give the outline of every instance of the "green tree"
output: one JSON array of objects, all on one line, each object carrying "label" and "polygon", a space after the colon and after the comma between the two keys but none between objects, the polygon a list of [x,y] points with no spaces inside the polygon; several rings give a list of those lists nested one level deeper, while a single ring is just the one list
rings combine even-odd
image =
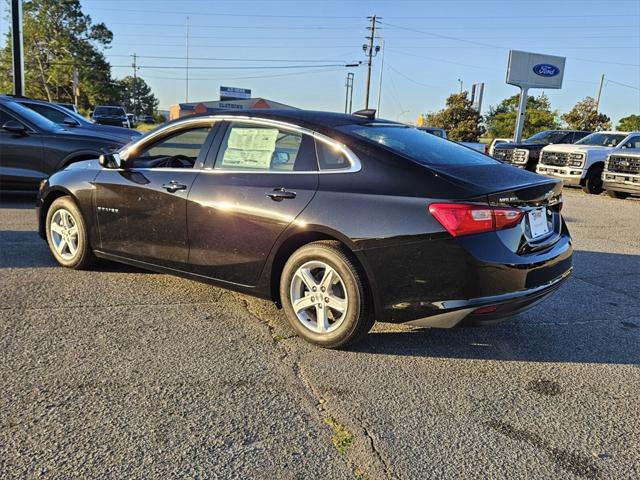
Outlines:
[{"label": "green tree", "polygon": [[[551,110],[551,105],[549,99],[544,93],[536,97],[532,96],[528,96],[527,101],[527,108],[525,114],[525,121],[522,135],[526,138],[540,131],[559,128],[558,116],[557,112]],[[517,94],[501,101],[498,105],[490,107],[488,113],[485,117],[485,124],[489,135],[493,137],[512,137],[514,133],[515,129],[519,100],[519,96]]]},{"label": "green tree", "polygon": [[572,129],[578,129],[595,131],[611,129],[611,123],[610,119],[607,115],[597,112],[596,105],[596,101],[591,97],[588,97],[576,103],[570,111],[562,116],[568,127]]},{"label": "green tree", "polygon": [[[112,42],[112,33],[103,23],[93,24],[91,18],[83,13],[79,0],[29,0],[23,2],[23,30],[25,74],[25,94],[32,97],[45,99],[49,101],[73,102],[73,71],[78,70],[80,87],[79,106],[84,109],[107,100],[114,94],[114,86],[111,79],[110,66],[98,47],[106,47]],[[0,91],[13,91],[12,64],[12,43],[9,31],[4,47],[0,52]]]},{"label": "green tree", "polygon": [[621,118],[617,126],[618,130],[625,131],[640,131],[640,115],[632,114],[628,116]]},{"label": "green tree", "polygon": [[150,88],[143,78],[138,77],[127,76],[116,82],[117,88],[117,96],[115,102],[125,107],[126,111],[139,115],[143,114],[152,115],[157,108],[159,101],[152,92]]},{"label": "green tree", "polygon": [[481,117],[478,111],[473,108],[471,100],[468,97],[468,92],[464,92],[450,95],[447,99],[445,108],[435,113],[426,114],[426,125],[439,128],[444,128],[447,132],[448,138],[455,141],[477,141],[478,137],[484,132],[481,122]]}]

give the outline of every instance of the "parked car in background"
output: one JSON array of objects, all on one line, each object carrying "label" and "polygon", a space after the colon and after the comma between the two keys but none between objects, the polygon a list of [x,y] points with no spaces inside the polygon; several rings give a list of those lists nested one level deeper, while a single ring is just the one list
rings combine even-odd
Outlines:
[{"label": "parked car in background", "polygon": [[129,128],[129,121],[126,113],[123,107],[117,106],[96,106],[92,114],[91,118],[94,123]]},{"label": "parked car in background", "polygon": [[639,145],[634,148],[628,148],[616,150],[609,154],[605,162],[603,174],[603,187],[611,197],[616,198],[623,199],[633,194],[640,195],[640,150]]},{"label": "parked car in background", "polygon": [[245,110],[220,114],[184,117],[159,128],[116,153],[70,166],[45,181],[38,195],[39,230],[60,265],[81,270],[97,256],[157,271],[181,275],[272,300],[283,307],[291,326],[303,339],[327,347],[341,347],[359,340],[377,320],[437,327],[453,327],[465,318],[486,324],[518,314],[554,292],[568,277],[572,268],[572,240],[561,216],[562,182],[506,166],[490,157],[400,123],[365,116],[298,110]]},{"label": "parked car in background", "polygon": [[592,194],[600,194],[603,190],[602,176],[606,157],[615,149],[624,148],[640,148],[640,132],[633,132],[606,131],[592,133],[572,145],[550,145],[543,148],[537,169],[537,173],[562,179],[566,185],[581,186],[585,192]]},{"label": "parked car in background", "polygon": [[56,105],[63,107],[75,113],[78,113],[77,107],[74,104],[70,103],[56,103]]},{"label": "parked car in background", "polygon": [[126,143],[142,135],[142,133],[134,130],[107,125],[96,124],[91,122],[82,116],[59,105],[50,103],[42,100],[37,100],[25,97],[6,96],[16,102],[33,110],[53,122],[61,126],[66,129],[72,129],[90,135],[103,132],[113,138],[119,138],[122,143]]},{"label": "parked car in background", "polygon": [[506,143],[510,143],[512,142],[512,138],[495,138],[489,143],[488,154],[493,157],[494,151],[494,149],[497,144]]},{"label": "parked car in background", "polygon": [[[488,153],[488,146],[484,144],[477,142],[454,142],[477,151],[481,153]],[[447,135],[446,130],[441,128],[427,127],[416,127],[420,130],[444,139],[447,139]]]},{"label": "parked car in background", "polygon": [[513,164],[514,166],[535,172],[539,159],[540,152],[545,146],[553,144],[571,144],[580,140],[592,132],[587,131],[567,130],[546,130],[535,134],[521,142],[517,143],[505,143],[496,145],[492,156],[498,160]]},{"label": "parked car in background", "polygon": [[155,123],[153,117],[150,115],[140,115],[139,117],[139,121],[143,123],[150,124],[151,124]]},{"label": "parked car in background", "polygon": [[0,95],[0,190],[37,190],[39,183],[56,171],[72,163],[97,157],[102,154],[119,148],[125,143],[120,136],[113,136],[106,132],[90,132],[71,128],[67,129],[49,120],[10,97]]}]

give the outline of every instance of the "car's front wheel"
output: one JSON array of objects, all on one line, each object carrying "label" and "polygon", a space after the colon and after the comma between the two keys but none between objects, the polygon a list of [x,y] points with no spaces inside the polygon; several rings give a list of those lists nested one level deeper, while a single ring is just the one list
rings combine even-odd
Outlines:
[{"label": "car's front wheel", "polygon": [[603,191],[603,183],[602,179],[603,167],[601,166],[594,166],[588,171],[584,186],[582,188],[585,193],[600,195]]},{"label": "car's front wheel", "polygon": [[293,253],[284,266],[280,284],[280,297],[290,324],[299,335],[308,341],[329,348],[344,347],[357,341],[369,331],[374,322],[370,296],[363,280],[363,275],[346,250],[337,242],[322,241],[305,245]]},{"label": "car's front wheel", "polygon": [[86,225],[79,209],[73,200],[68,195],[57,199],[52,203],[47,213],[46,226],[47,241],[53,255],[60,265],[70,268],[79,269],[87,268],[93,264],[95,259],[89,243]]}]

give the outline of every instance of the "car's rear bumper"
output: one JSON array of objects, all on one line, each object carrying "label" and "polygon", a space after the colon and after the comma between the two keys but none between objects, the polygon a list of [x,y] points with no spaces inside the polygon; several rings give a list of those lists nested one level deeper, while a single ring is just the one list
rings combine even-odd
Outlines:
[{"label": "car's rear bumper", "polygon": [[[572,271],[571,267],[558,277],[543,285],[525,290],[507,294],[464,300],[450,300],[439,302],[442,308],[442,312],[406,323],[418,326],[437,328],[452,328],[464,320],[470,318],[483,323],[490,324],[511,317],[532,307],[558,289],[569,277]],[[486,309],[484,313],[479,309]]]}]

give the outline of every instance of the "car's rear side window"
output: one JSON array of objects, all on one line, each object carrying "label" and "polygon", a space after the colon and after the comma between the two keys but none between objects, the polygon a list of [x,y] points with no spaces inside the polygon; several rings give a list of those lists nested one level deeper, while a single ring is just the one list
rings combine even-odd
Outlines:
[{"label": "car's rear side window", "polygon": [[410,127],[396,126],[350,125],[339,128],[343,131],[359,137],[425,165],[441,166],[448,165],[478,165],[495,164],[497,161],[485,155],[451,141],[445,140],[429,133]]},{"label": "car's rear side window", "polygon": [[320,140],[316,140],[316,149],[320,170],[338,170],[347,169],[352,166],[344,152],[332,145]]}]

